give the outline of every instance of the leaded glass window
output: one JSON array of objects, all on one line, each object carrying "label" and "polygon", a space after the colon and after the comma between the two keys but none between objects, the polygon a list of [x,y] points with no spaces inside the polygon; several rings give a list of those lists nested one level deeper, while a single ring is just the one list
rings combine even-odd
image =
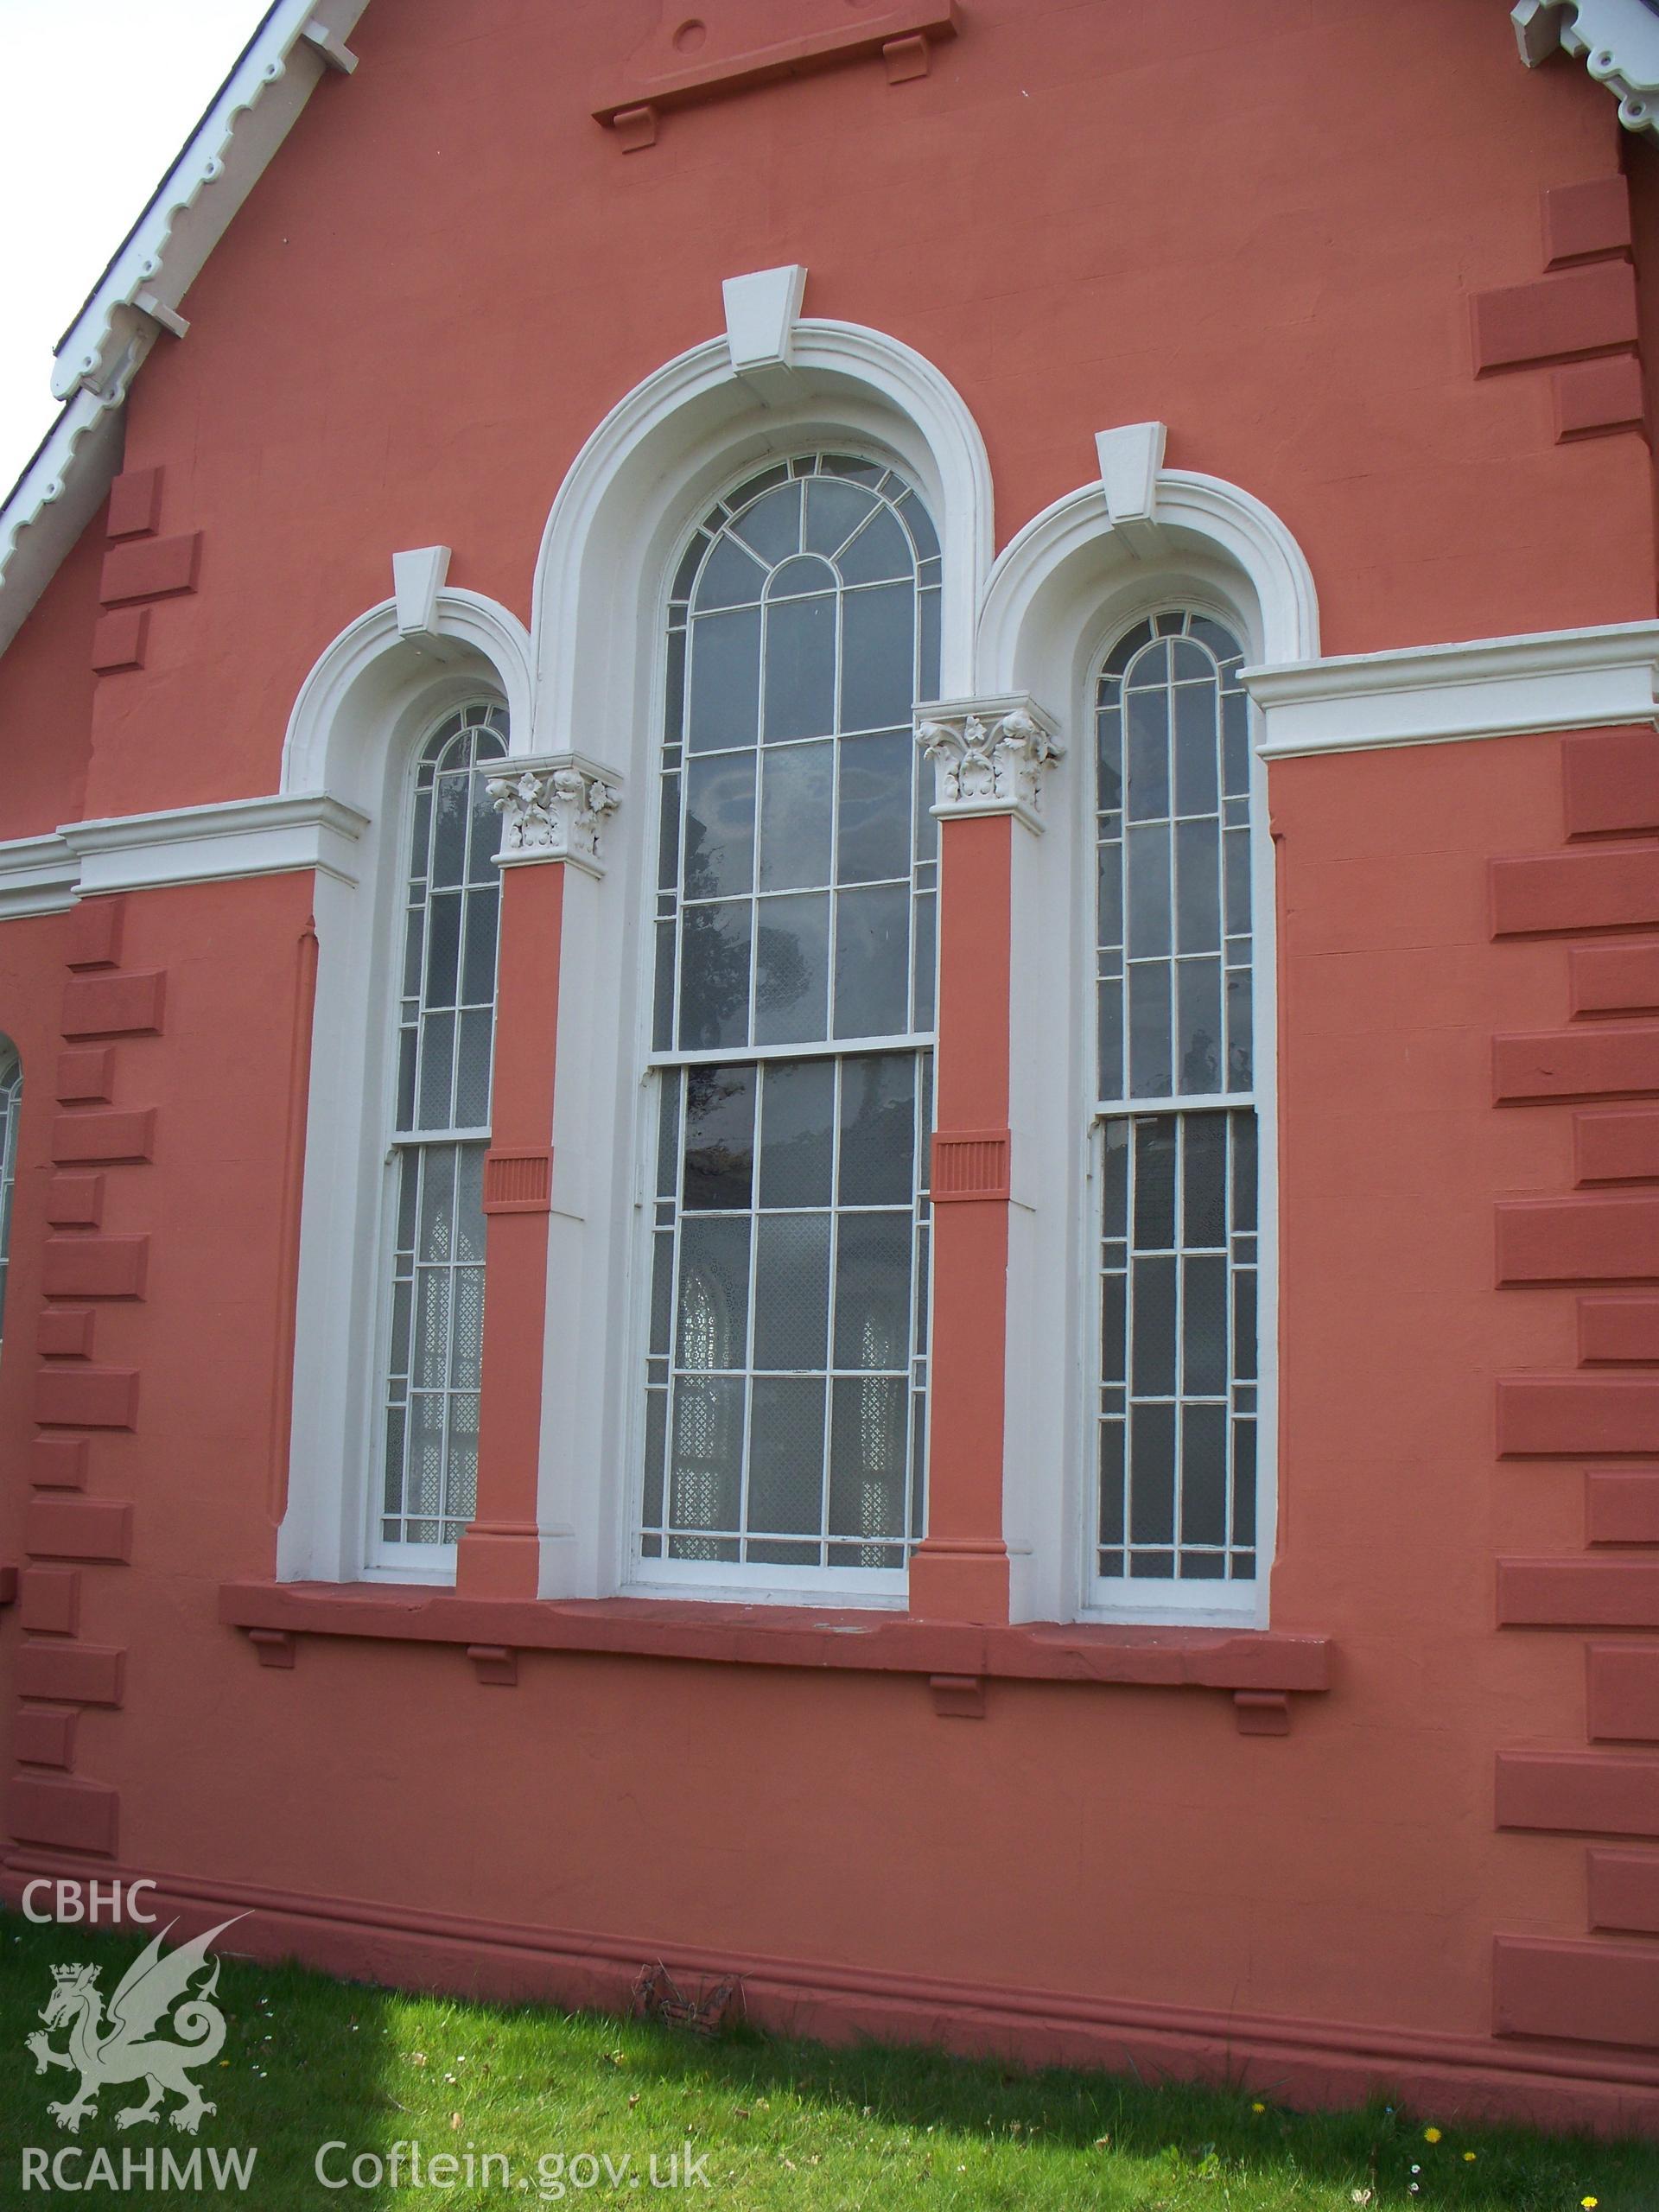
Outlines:
[{"label": "leaded glass window", "polygon": [[0,1341],[3,1338],[16,1156],[17,1130],[22,1083],[22,1064],[14,1048],[0,1039]]},{"label": "leaded glass window", "polygon": [[396,1090],[393,1113],[390,1306],[385,1392],[384,1478],[378,1532],[383,1545],[453,1545],[474,1511],[484,1284],[483,1161],[489,1137],[499,889],[498,816],[486,784],[507,749],[505,709],[481,702],[449,715],[423,747],[416,766],[402,934]]},{"label": "leaded glass window", "polygon": [[652,1050],[658,1101],[641,1548],[644,1560],[757,1568],[899,1570],[922,1533],[931,1073],[938,832],[912,731],[915,702],[938,690],[939,569],[938,539],[916,491],[879,461],[819,454],[764,470],[711,510],[681,561],[670,598]]},{"label": "leaded glass window", "polygon": [[1097,683],[1097,1118],[1101,1188],[1097,1574],[1104,1581],[1248,1582],[1256,1573],[1257,1271],[1257,1122],[1252,1022],[1252,823],[1248,700],[1238,678],[1243,649],[1223,626],[1199,613],[1172,610],[1136,626],[1110,652]]}]

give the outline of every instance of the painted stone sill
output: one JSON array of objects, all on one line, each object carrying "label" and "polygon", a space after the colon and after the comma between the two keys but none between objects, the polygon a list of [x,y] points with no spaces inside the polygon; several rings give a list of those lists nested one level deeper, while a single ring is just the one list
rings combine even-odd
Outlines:
[{"label": "painted stone sill", "polygon": [[923,1621],[899,1615],[804,1606],[753,1606],[627,1598],[574,1601],[483,1599],[416,1585],[338,1585],[242,1580],[220,1586],[220,1620],[246,1633],[264,1665],[292,1666],[296,1639],[306,1635],[439,1644],[464,1649],[482,1681],[512,1683],[519,1652],[554,1651],[912,1675],[927,1679],[938,1710],[952,1717],[979,1717],[988,1681],[1027,1681],[1213,1689],[1233,1694],[1240,1727],[1249,1733],[1284,1733],[1289,1724],[1289,1694],[1322,1693],[1330,1688],[1334,1646],[1327,1637],[1265,1630],[1036,1623],[996,1628]]}]

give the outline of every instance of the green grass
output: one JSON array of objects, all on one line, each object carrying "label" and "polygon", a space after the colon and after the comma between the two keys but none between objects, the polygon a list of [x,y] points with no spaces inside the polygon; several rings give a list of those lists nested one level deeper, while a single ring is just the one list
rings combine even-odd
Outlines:
[{"label": "green grass", "polygon": [[[40,2076],[23,2044],[50,1992],[52,1966],[92,1958],[107,1993],[142,1944],[137,1938],[35,1924],[0,1913],[0,2206],[241,2202],[264,2212],[324,2207],[479,2207],[558,2202],[568,2207],[707,2207],[713,2212],[812,2206],[826,2212],[1351,2212],[1353,2205],[1463,2207],[1465,2212],[1569,2212],[1593,2196],[1604,2212],[1659,2212],[1659,2148],[1445,2126],[1440,2142],[1424,2138],[1435,2116],[1375,2107],[1357,2114],[1298,2115],[1242,2094],[1059,2070],[1027,2074],[914,2049],[830,2049],[741,2030],[712,2041],[643,2023],[469,2004],[334,1982],[296,1968],[223,1961],[219,1988],[228,2040],[203,2084],[219,2107],[195,2140],[201,2147],[256,2146],[254,2181],[243,2195],[22,2186],[23,2146],[82,2151],[68,2177],[87,2181],[92,2152],[104,2146],[119,2176],[124,2152],[188,2154],[193,2139],[166,2127],[117,2131],[113,2115],[136,2092],[106,2088],[98,2116],[73,2138],[58,2131],[45,2107],[74,2086],[67,2072]],[[499,2154],[511,2162],[508,2185],[322,2187],[313,2169],[320,2145],[345,2141],[329,2171],[340,2177],[351,2156],[413,2139],[432,2154]],[[544,2197],[539,2160],[584,2154],[631,2161],[630,2177]],[[652,2189],[648,2160],[662,2173],[690,2150],[709,2186]]]}]

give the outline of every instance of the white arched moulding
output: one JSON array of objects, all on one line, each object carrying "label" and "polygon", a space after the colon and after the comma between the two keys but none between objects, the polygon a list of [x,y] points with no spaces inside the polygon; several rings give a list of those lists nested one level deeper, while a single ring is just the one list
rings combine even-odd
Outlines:
[{"label": "white arched moulding", "polygon": [[668,581],[688,536],[721,493],[772,461],[817,449],[861,453],[893,463],[918,487],[938,532],[942,555],[942,680],[947,691],[971,683],[975,626],[993,550],[991,481],[983,442],[963,400],[936,367],[906,346],[874,329],[798,315],[805,272],[795,267],[734,277],[723,287],[727,332],[666,363],[620,399],[578,454],[552,507],[538,558],[533,600],[535,755],[582,754],[616,772],[626,796],[607,825],[607,879],[566,878],[562,972],[582,982],[560,995],[541,1492],[544,1595],[612,1592],[628,1579],[628,1491],[642,1458],[643,1366],[635,1366],[637,1201],[646,1007],[646,884],[655,850],[657,766]]},{"label": "white arched moulding", "polygon": [[282,761],[282,792],[342,801],[365,820],[349,873],[316,872],[314,898],[319,949],[302,1216],[289,1495],[276,1549],[283,1579],[351,1580],[363,1573],[378,1331],[386,1118],[391,1038],[391,950],[416,745],[438,719],[464,701],[486,696],[505,700],[513,750],[524,751],[532,718],[529,634],[511,611],[479,594],[442,587],[442,548],[397,558],[399,594],[359,615],[324,650],[299,691],[289,721]]},{"label": "white arched moulding", "polygon": [[[1014,833],[1012,887],[1014,988],[1010,1014],[1014,1198],[1010,1239],[1004,1513],[1016,1618],[1071,1618],[1090,1602],[1083,1566],[1094,1477],[1092,1429],[1077,1377],[1090,1372],[1091,1282],[1097,1259],[1092,1194],[1080,1204],[1090,1157],[1093,825],[1091,680],[1107,646],[1139,619],[1169,605],[1201,608],[1227,624],[1259,664],[1311,659],[1319,653],[1317,599],[1308,563],[1286,525],[1253,495],[1223,480],[1163,466],[1164,426],[1143,423],[1099,434],[1100,478],[1056,501],[1024,526],[995,562],[978,623],[973,690],[980,696],[1028,695],[1055,718],[1065,753],[1048,779],[1042,840]],[[1256,842],[1260,1035],[1272,1038],[1272,847],[1264,834]],[[1264,1624],[1273,1535],[1273,1475],[1270,1456],[1262,1477],[1262,1576],[1249,1608],[1217,1606],[1214,1620]],[[1265,770],[1258,751],[1253,770],[1254,818],[1266,823]],[[1265,1131],[1273,1128],[1271,1055],[1257,1092]],[[1263,1224],[1272,1221],[1271,1142],[1263,1145]],[[1263,1366],[1262,1434],[1274,1435],[1270,1372]],[[1146,1585],[1154,1604],[1170,1586]],[[1212,1618],[1182,1607],[1185,1622]]]}]

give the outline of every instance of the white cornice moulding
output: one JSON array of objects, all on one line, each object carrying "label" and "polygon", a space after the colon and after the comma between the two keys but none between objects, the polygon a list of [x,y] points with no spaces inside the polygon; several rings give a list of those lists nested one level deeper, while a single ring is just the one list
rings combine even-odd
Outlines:
[{"label": "white cornice moulding", "polygon": [[268,797],[67,824],[48,836],[0,843],[0,919],[66,910],[80,896],[315,869],[353,885],[359,876],[354,849],[368,824],[367,817],[325,793]]},{"label": "white cornice moulding", "polygon": [[1244,669],[1242,678],[1265,720],[1261,751],[1268,758],[1654,721],[1659,698],[1659,621],[1643,622],[1439,645]]}]

